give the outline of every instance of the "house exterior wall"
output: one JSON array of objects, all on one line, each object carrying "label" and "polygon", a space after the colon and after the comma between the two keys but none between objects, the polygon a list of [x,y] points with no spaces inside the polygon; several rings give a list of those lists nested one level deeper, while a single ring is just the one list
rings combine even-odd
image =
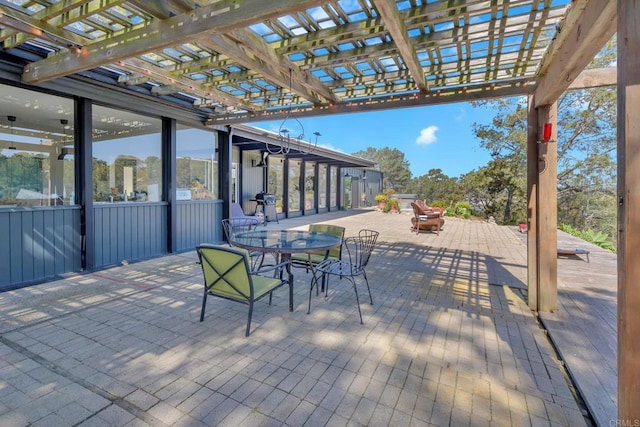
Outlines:
[{"label": "house exterior wall", "polygon": [[71,271],[76,271],[80,270],[81,238],[78,228],[80,221],[80,207],[67,207],[6,210],[0,210],[0,244],[0,291],[7,290],[20,284],[33,282]]},{"label": "house exterior wall", "polygon": [[[63,131],[58,117],[40,117],[46,110],[18,111],[20,126],[36,135],[64,134],[65,141],[49,141],[45,144],[19,141],[17,151],[6,145],[15,141],[5,137],[4,145],[0,144],[0,158],[7,159],[39,147],[44,162],[50,162],[50,172],[36,172],[36,184],[44,177],[52,177],[39,195],[60,194],[59,199],[28,200],[26,204],[0,198],[0,236],[7,237],[0,240],[0,291],[30,285],[58,277],[63,274],[84,272],[170,253],[192,250],[200,243],[219,243],[223,241],[220,222],[231,203],[229,192],[220,192],[224,182],[234,172],[235,195],[249,215],[255,211],[254,194],[267,189],[266,177],[267,169],[252,166],[252,160],[260,161],[261,152],[232,146],[230,162],[220,163],[218,141],[227,139],[233,129],[226,127],[213,130],[181,116],[179,111],[158,111],[159,105],[147,108],[145,102],[124,97],[110,97],[108,103],[98,93],[99,105],[89,98],[61,96],[49,86],[47,94],[14,86],[19,77],[13,81],[0,78],[0,87],[20,91],[19,99],[27,101],[49,96],[65,101],[68,127]],[[331,153],[326,161],[300,162],[298,198],[293,200],[285,190],[282,201],[298,207],[280,214],[280,218],[307,215],[338,209],[341,198],[340,167],[330,163]],[[120,145],[122,149],[103,149],[120,143],[118,129],[112,127],[109,132],[95,133],[96,123],[109,123],[113,126],[136,126],[140,122],[149,128],[134,129],[129,143]],[[154,150],[138,156],[132,150],[139,148],[137,137],[153,139]],[[296,184],[288,179],[288,159],[275,157],[269,161],[283,161],[283,187]],[[326,165],[326,181],[320,186],[317,172],[320,165]],[[307,181],[315,180],[314,185],[304,182],[305,165],[315,170],[306,175]],[[43,122],[53,123],[57,128],[36,127]],[[0,106],[0,118],[13,114]],[[8,126],[3,123],[0,132],[9,135]],[[314,190],[314,195],[307,194],[307,207],[303,195],[305,191]],[[55,191],[56,186],[64,183],[64,192]],[[209,150],[205,156],[196,154],[204,148]],[[0,187],[7,180],[6,176],[0,176]],[[66,154],[58,158],[63,146]],[[318,207],[321,197],[325,206]]]}]

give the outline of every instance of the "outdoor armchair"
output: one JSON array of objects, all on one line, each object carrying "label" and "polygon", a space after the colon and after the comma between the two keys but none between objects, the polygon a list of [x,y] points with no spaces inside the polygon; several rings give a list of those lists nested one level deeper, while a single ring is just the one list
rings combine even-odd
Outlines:
[{"label": "outdoor armchair", "polygon": [[248,251],[240,248],[233,248],[203,244],[197,246],[197,252],[202,268],[204,280],[204,292],[200,318],[200,322],[204,320],[207,296],[213,296],[249,305],[248,317],[245,335],[249,337],[254,303],[269,294],[269,304],[271,305],[273,291],[286,284],[293,285],[286,279],[288,275],[282,273],[282,269],[288,263],[282,263],[272,267],[263,269],[260,274],[268,272],[272,273],[271,277],[253,274],[250,269],[250,260]]},{"label": "outdoor armchair", "polygon": [[412,202],[411,205],[415,216],[411,220],[413,229],[418,234],[421,229],[432,230],[435,228],[436,234],[438,234],[444,222],[441,211],[436,209],[423,210],[416,202]]},{"label": "outdoor armchair", "polygon": [[[292,266],[304,267],[304,268],[313,270],[315,266],[327,259],[340,259],[342,247],[341,245],[327,251],[323,251],[292,255]],[[345,227],[326,224],[309,224],[309,231],[312,231],[329,234],[339,237],[341,241],[344,239]]]},{"label": "outdoor armchair", "polygon": [[325,298],[328,294],[329,282],[330,276],[336,276],[341,279],[346,278],[352,283],[355,294],[361,324],[363,323],[356,283],[356,278],[360,276],[364,278],[369,295],[371,304],[373,305],[372,297],[365,269],[368,263],[380,232],[372,230],[362,229],[356,237],[349,237],[344,240],[342,246],[342,259],[326,259],[316,266],[310,288],[309,299],[308,314],[310,313],[312,292],[315,285],[317,290],[318,281],[321,279],[326,280],[325,293]]}]

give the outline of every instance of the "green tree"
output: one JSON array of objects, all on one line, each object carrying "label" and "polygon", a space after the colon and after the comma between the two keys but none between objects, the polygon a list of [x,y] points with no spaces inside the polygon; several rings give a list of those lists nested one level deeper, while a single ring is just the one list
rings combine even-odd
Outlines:
[{"label": "green tree", "polygon": [[[616,93],[613,87],[568,91],[558,100],[558,139],[555,144],[558,154],[558,220],[578,228],[593,227],[597,232],[615,230],[615,178],[615,161],[613,156],[616,145]],[[495,219],[508,222],[521,212],[526,212],[526,200],[523,196],[526,190],[526,144],[527,126],[525,101],[521,99],[509,99],[497,101],[476,102],[475,106],[490,105],[499,111],[490,124],[474,124],[473,131],[481,142],[481,146],[489,151],[494,159],[487,167],[489,191],[491,202],[487,204],[503,214]],[[608,65],[615,61],[615,39],[605,47],[589,67],[599,67]]]},{"label": "green tree", "polygon": [[460,178],[460,187],[463,195],[462,200],[468,201],[471,205],[475,212],[484,212],[488,215],[492,198],[488,190],[489,188],[489,176],[487,171],[488,167],[486,166],[462,175]]},{"label": "green tree", "polygon": [[448,177],[440,168],[431,169],[425,174],[412,180],[409,188],[409,192],[416,193],[419,199],[423,199],[430,203],[437,201],[445,201],[448,205],[452,205],[463,199],[464,193],[459,179],[455,177]]},{"label": "green tree", "polygon": [[407,190],[412,176],[409,167],[409,162],[405,158],[404,153],[398,149],[385,147],[380,149],[369,147],[365,149],[352,154],[352,155],[376,162],[376,169],[383,173],[383,187],[388,190],[392,190],[396,192],[403,192]]}]

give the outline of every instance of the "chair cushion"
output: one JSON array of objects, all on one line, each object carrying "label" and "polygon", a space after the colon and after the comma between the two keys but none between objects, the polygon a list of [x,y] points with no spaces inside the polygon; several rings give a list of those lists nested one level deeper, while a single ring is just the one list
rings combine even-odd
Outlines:
[{"label": "chair cushion", "polygon": [[254,299],[258,299],[262,296],[273,290],[283,284],[283,283],[280,279],[267,277],[253,274],[252,278],[254,290]]},{"label": "chair cushion", "polygon": [[324,260],[325,260],[326,256],[325,257],[326,252],[321,253],[317,252],[316,253],[304,254],[293,254],[291,258],[293,261],[297,261],[309,263],[314,264],[318,264]]}]

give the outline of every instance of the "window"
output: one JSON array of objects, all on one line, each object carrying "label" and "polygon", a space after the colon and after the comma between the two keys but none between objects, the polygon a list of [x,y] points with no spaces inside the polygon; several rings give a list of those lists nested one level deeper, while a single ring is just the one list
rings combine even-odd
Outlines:
[{"label": "window", "polygon": [[305,178],[304,182],[305,190],[305,205],[304,209],[307,211],[315,209],[315,162],[305,162]]},{"label": "window", "polygon": [[218,164],[216,156],[217,141],[214,133],[203,130],[178,126],[176,142],[176,183],[177,191],[176,200],[205,200],[218,198]]},{"label": "window", "polygon": [[0,207],[11,207],[20,206],[27,207],[71,205],[75,204],[75,186],[73,128],[73,100],[4,85],[0,85],[0,173]]},{"label": "window", "polygon": [[319,209],[327,208],[327,165],[322,163],[319,167],[318,186],[318,203]]},{"label": "window", "polygon": [[95,202],[158,202],[162,200],[162,164],[161,141],[161,120],[125,111],[94,105],[92,118],[93,140],[93,193]]},{"label": "window", "polygon": [[284,171],[283,167],[284,161],[283,157],[270,156],[268,166],[268,186],[267,193],[276,195],[276,213],[282,213],[283,195]]},{"label": "window", "polygon": [[301,165],[301,161],[289,160],[289,175],[288,182],[289,186],[288,191],[288,212],[300,211],[300,187]]},{"label": "window", "polygon": [[337,190],[338,186],[337,169],[336,167],[331,167],[330,170],[330,207],[333,208],[337,207]]}]

